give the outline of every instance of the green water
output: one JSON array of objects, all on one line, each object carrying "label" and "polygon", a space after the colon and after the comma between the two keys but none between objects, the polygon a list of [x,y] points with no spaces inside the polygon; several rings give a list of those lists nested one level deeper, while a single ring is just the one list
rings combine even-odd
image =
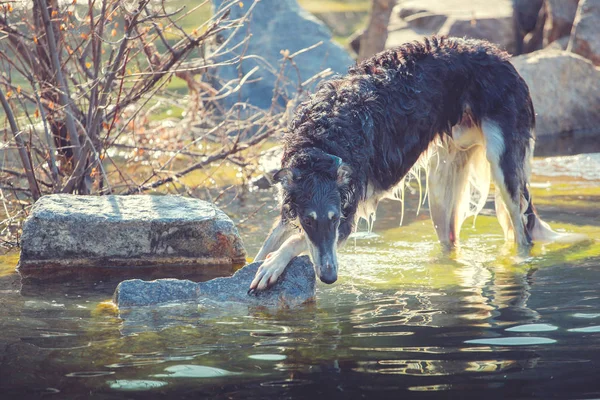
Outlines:
[{"label": "green water", "polygon": [[[461,234],[462,248],[454,254],[444,255],[436,240],[426,209],[415,217],[416,196],[412,196],[401,228],[398,202],[383,203],[375,225],[375,235],[359,234],[340,251],[340,278],[333,286],[319,283],[316,302],[294,310],[267,311],[239,306],[207,304],[170,307],[168,311],[143,308],[121,315],[104,301],[110,299],[115,281],[82,279],[43,285],[21,280],[14,270],[17,259],[14,253],[4,257],[0,268],[0,398],[114,399],[123,398],[263,398],[267,397],[398,398],[600,398],[600,289],[600,155],[536,161],[533,195],[542,216],[556,229],[586,234],[589,240],[568,244],[536,244],[530,257],[519,258],[504,244],[502,232],[489,206],[474,224],[466,222]],[[276,215],[273,193],[260,191],[227,209],[236,221],[251,215],[240,227],[249,253],[254,255]]]}]

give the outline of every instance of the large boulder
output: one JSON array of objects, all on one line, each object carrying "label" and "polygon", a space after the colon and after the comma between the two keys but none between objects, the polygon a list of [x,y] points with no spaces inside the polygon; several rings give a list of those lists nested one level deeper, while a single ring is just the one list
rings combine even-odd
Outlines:
[{"label": "large boulder", "polygon": [[543,33],[546,16],[544,4],[544,0],[513,0],[513,27],[515,38],[515,55],[527,53],[541,49],[543,45]]},{"label": "large boulder", "polygon": [[600,65],[600,0],[582,0],[579,6],[567,50],[578,54],[590,60],[596,65]]},{"label": "large boulder", "polygon": [[314,268],[307,255],[293,259],[273,286],[266,290],[252,294],[248,294],[249,286],[262,262],[255,262],[245,266],[230,277],[217,278],[206,282],[196,283],[188,280],[166,279],[161,279],[153,281],[129,280],[121,282],[116,289],[113,300],[119,309],[124,309],[143,306],[158,306],[170,303],[195,303],[206,301],[222,304],[227,303],[240,303],[246,305],[277,308],[298,306],[314,299],[316,282]]},{"label": "large boulder", "polygon": [[544,46],[546,46],[562,37],[570,35],[577,10],[579,0],[545,0],[546,13],[547,17],[544,29]]},{"label": "large boulder", "polygon": [[600,69],[595,67],[591,62],[578,55],[566,51],[546,49],[514,58],[512,62],[529,86],[536,114],[536,155],[561,155],[582,152],[592,152],[600,150],[600,93]]},{"label": "large boulder", "polygon": [[176,196],[152,196],[146,195],[124,196],[94,196],[51,195],[43,197],[36,202],[24,224],[21,242],[20,272],[26,274],[36,270],[52,267],[74,267],[155,266],[235,264],[243,264],[245,260],[245,251],[240,237],[234,224],[228,216],[214,205],[204,201]]},{"label": "large boulder", "polygon": [[449,18],[439,31],[439,35],[444,35],[456,37],[467,37],[487,40],[510,52],[514,52],[515,46],[515,37],[513,27],[512,16],[504,15],[490,18],[470,17],[459,17]]},{"label": "large boulder", "polygon": [[[274,88],[277,86],[280,93],[292,98],[297,92],[297,85],[328,68],[335,73],[344,73],[354,62],[346,50],[332,41],[332,36],[328,28],[319,20],[301,8],[295,0],[262,0],[258,2],[250,1],[240,2],[231,8],[231,18],[242,18],[248,11],[250,7],[254,7],[242,29],[225,31],[223,40],[228,41],[227,48],[238,48],[224,56],[222,61],[230,59],[234,55],[246,55],[245,59],[238,65],[224,65],[218,68],[217,81],[228,82],[246,74],[256,67],[259,68],[235,95],[223,100],[227,103],[245,101],[262,108],[271,108]],[[319,46],[295,57],[295,67],[288,65],[283,72],[284,81],[276,82],[279,78],[282,51],[287,51],[291,54],[319,43],[323,42]],[[212,0],[213,7],[216,11],[231,3],[231,0]],[[240,45],[246,38],[247,43]]]},{"label": "large boulder", "polygon": [[413,40],[419,40],[426,36],[437,34],[484,39],[492,42],[511,52],[515,49],[515,38],[513,26],[513,9],[511,0],[500,0],[492,2],[485,0],[474,0],[467,2],[463,0],[403,0],[397,5],[392,15],[386,47],[394,47]]}]

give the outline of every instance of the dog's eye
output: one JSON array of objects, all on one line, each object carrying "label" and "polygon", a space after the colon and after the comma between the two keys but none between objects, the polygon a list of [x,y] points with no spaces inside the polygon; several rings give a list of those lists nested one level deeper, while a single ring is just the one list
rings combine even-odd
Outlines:
[{"label": "dog's eye", "polygon": [[312,227],[314,225],[314,221],[316,221],[312,218],[308,217],[307,218],[303,218],[303,225],[307,227]]}]

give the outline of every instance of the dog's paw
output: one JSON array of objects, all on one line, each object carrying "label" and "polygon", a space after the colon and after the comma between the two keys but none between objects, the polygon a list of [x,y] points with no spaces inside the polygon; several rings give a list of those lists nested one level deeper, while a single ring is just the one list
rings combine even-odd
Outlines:
[{"label": "dog's paw", "polygon": [[254,279],[250,285],[248,295],[253,295],[274,285],[279,277],[283,272],[287,264],[281,257],[277,257],[277,253],[270,253],[266,258],[262,265],[258,269]]}]

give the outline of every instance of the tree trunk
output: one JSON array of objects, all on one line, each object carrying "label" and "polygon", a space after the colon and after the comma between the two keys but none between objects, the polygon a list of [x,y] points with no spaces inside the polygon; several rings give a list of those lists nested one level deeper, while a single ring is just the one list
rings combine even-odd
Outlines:
[{"label": "tree trunk", "polygon": [[397,0],[373,0],[369,23],[360,43],[360,49],[358,59],[359,62],[383,50],[384,50],[388,35],[388,26],[391,14],[396,1]]}]

